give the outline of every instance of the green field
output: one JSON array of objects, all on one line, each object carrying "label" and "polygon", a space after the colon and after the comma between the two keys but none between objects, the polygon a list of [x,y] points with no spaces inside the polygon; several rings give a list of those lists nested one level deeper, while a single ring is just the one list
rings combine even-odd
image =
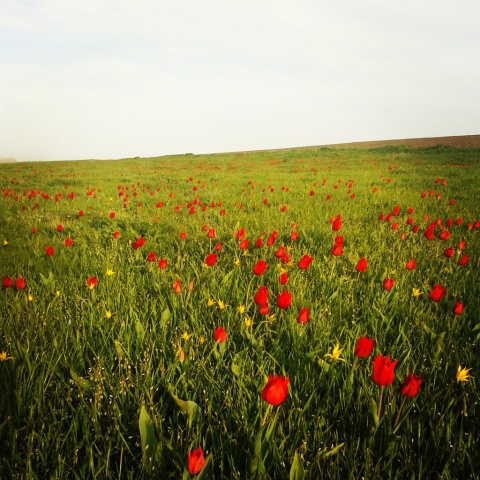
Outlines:
[{"label": "green field", "polygon": [[[371,149],[311,149],[208,155],[186,155],[140,159],[2,164],[0,179],[0,406],[0,478],[31,479],[169,479],[192,478],[189,452],[203,448],[197,479],[388,479],[479,479],[480,465],[480,347],[480,150],[440,146],[428,148],[390,147]],[[372,361],[380,355],[396,360],[394,379],[382,387],[372,380]],[[287,396],[284,389],[261,395],[270,375],[289,378]],[[358,338],[374,338],[373,352],[364,358],[354,354]],[[400,388],[409,373],[422,376],[419,393]],[[261,286],[267,287],[268,299],[255,303]],[[307,269],[297,266],[305,254],[313,258]],[[257,275],[253,267],[262,259],[269,267]],[[308,322],[298,322],[301,308],[309,309]],[[226,341],[216,341],[219,326],[226,331]],[[367,260],[365,272],[355,268],[362,257]],[[268,403],[280,395],[278,406]]]}]

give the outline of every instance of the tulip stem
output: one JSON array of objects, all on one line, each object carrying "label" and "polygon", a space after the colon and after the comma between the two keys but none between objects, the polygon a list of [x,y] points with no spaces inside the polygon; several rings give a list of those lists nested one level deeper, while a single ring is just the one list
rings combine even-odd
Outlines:
[{"label": "tulip stem", "polygon": [[272,408],[272,405],[269,404],[268,406],[261,424],[262,427],[266,424],[267,418]]},{"label": "tulip stem", "polygon": [[394,423],[393,430],[395,430],[399,422],[402,411],[406,400],[406,397],[403,397],[403,399],[399,409],[398,413],[396,417],[396,419]]},{"label": "tulip stem", "polygon": [[383,394],[384,388],[385,387],[381,386],[379,398],[379,400],[377,414],[378,419],[380,419],[382,404]]}]

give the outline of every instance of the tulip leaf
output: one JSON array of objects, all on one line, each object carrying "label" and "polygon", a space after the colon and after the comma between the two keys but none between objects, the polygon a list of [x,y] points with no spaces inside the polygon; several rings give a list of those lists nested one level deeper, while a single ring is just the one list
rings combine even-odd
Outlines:
[{"label": "tulip leaf", "polygon": [[187,400],[187,401],[183,400],[179,398],[172,392],[170,392],[173,399],[180,409],[182,413],[187,414],[187,424],[190,429],[194,420],[201,418],[201,410],[198,404],[192,401]]},{"label": "tulip leaf", "polygon": [[234,375],[239,376],[240,376],[241,372],[240,366],[238,364],[234,363],[232,363],[231,366],[231,370]]},{"label": "tulip leaf", "polygon": [[164,326],[171,317],[171,313],[168,307],[162,312],[161,317],[161,322]]},{"label": "tulip leaf", "polygon": [[139,426],[141,443],[144,465],[148,468],[156,459],[158,451],[157,448],[157,442],[155,436],[153,424],[151,419],[146,410],[143,404],[140,411],[139,422]]},{"label": "tulip leaf", "polygon": [[138,340],[140,341],[138,342],[142,342],[145,336],[145,330],[140,320],[137,320],[135,324],[135,328]]},{"label": "tulip leaf", "polygon": [[330,450],[324,453],[323,457],[325,458],[335,454],[345,445],[345,442],[334,447]]},{"label": "tulip leaf", "polygon": [[93,384],[88,380],[78,375],[74,372],[72,368],[70,368],[70,375],[74,382],[83,390],[88,391],[92,389],[93,388]]},{"label": "tulip leaf", "polygon": [[295,451],[294,458],[290,471],[290,480],[304,480],[304,478],[305,472],[301,461],[297,451]]},{"label": "tulip leaf", "polygon": [[372,398],[370,403],[372,416],[375,424],[375,427],[378,428],[380,421],[379,423],[379,418],[377,413],[378,409],[378,407],[376,401]]},{"label": "tulip leaf", "polygon": [[207,467],[210,462],[212,459],[212,453],[211,453],[205,458],[205,462],[200,472],[196,475],[195,480],[202,480],[205,476],[207,471]]}]

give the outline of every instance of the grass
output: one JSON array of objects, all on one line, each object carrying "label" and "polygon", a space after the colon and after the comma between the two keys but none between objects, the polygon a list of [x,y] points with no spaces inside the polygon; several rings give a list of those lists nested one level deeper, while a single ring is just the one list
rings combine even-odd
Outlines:
[{"label": "grass", "polygon": [[[188,479],[187,454],[201,445],[207,461],[198,478],[347,478],[478,478],[480,426],[478,377],[480,290],[479,276],[480,260],[480,149],[433,148],[321,149],[217,155],[197,155],[106,161],[7,164],[2,166],[0,209],[0,278],[10,277],[14,284],[0,291],[0,351],[13,358],[0,362],[0,477],[33,479],[132,478]],[[384,387],[380,419],[377,415],[381,387],[371,381],[372,360],[380,354],[397,360],[394,383]],[[279,406],[271,406],[260,397],[270,374],[289,377],[288,396]],[[398,388],[409,372],[423,376],[418,396],[406,398],[398,425],[394,422],[404,399]],[[364,335],[376,340],[369,358],[355,358],[354,345]],[[270,313],[262,315],[253,299],[260,286],[268,287]],[[292,292],[292,304],[284,310],[276,306],[276,294],[285,290]],[[432,301],[428,294],[437,283],[447,289],[439,302]],[[227,332],[226,343],[215,343],[212,332],[221,325]],[[260,277],[253,274],[253,265],[262,258],[270,266]],[[343,255],[331,255],[336,235],[343,236]],[[472,369],[466,382],[456,381],[457,367]],[[309,323],[296,322],[301,307],[310,309]],[[305,271],[296,265],[305,253],[314,259]],[[283,245],[292,258],[284,263],[274,253]],[[205,266],[206,254],[215,251],[218,256],[214,267]],[[342,230],[332,231],[331,218],[342,215]],[[354,270],[361,256],[369,260],[365,273]],[[387,216],[397,205],[401,211],[389,221],[379,219],[380,212]],[[246,251],[239,248],[240,228],[250,243]],[[427,240],[423,232],[434,221],[434,240]],[[385,277],[396,280],[391,291],[381,288]],[[342,351],[337,361],[328,356],[337,344]],[[25,278],[26,289],[15,289],[15,278]],[[452,313],[456,301],[465,305],[461,315]],[[281,271],[288,273],[288,284],[278,284]],[[415,257],[416,269],[407,271],[405,263]],[[452,233],[448,241],[437,238],[444,229]],[[278,232],[273,246],[265,245],[273,231]],[[90,276],[99,280],[95,289],[86,285]],[[131,248],[140,236],[146,240],[142,247]],[[448,259],[442,252],[454,246],[454,256]],[[167,269],[158,268],[158,259],[167,259]],[[207,238],[208,228],[215,228],[215,239]],[[146,259],[151,251],[157,256],[153,263]],[[181,287],[177,294],[172,286],[179,279]],[[263,247],[255,247],[256,238],[263,238]],[[52,256],[45,255],[47,246],[55,248]],[[466,266],[456,261],[468,254]],[[72,247],[65,247],[65,238],[73,239]]]}]

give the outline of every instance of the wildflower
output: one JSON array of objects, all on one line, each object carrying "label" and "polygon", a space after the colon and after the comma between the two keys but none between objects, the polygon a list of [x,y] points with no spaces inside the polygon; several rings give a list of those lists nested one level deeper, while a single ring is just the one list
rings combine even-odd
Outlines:
[{"label": "wildflower", "polygon": [[113,315],[111,311],[110,310],[106,310],[105,313],[105,317],[108,319],[110,319],[112,316]]},{"label": "wildflower", "polygon": [[307,323],[309,320],[309,309],[305,307],[301,308],[301,309],[297,319],[298,324],[299,323]]},{"label": "wildflower", "polygon": [[16,278],[16,288],[20,290],[21,290],[25,289],[26,285],[26,284],[25,280],[21,277],[17,277],[19,278]]},{"label": "wildflower", "polygon": [[4,238],[3,245],[5,246],[9,244],[9,242],[5,239]]},{"label": "wildflower", "polygon": [[312,257],[308,255],[304,255],[300,260],[298,264],[298,267],[303,270],[306,270],[311,263],[313,259]]},{"label": "wildflower", "polygon": [[292,294],[286,290],[282,291],[284,292],[278,294],[277,297],[277,306],[280,308],[284,309],[288,308],[291,304],[292,300]]},{"label": "wildflower", "polygon": [[217,303],[220,310],[226,309],[225,308],[229,305],[226,305],[223,301],[219,300],[218,299]]},{"label": "wildflower", "polygon": [[400,386],[400,393],[405,396],[410,397],[415,397],[419,392],[420,385],[422,381],[421,375],[413,375],[409,372],[405,380]]},{"label": "wildflower", "polygon": [[416,297],[420,296],[423,292],[420,291],[420,289],[413,287],[412,292],[412,296],[416,298]]},{"label": "wildflower", "polygon": [[429,294],[430,299],[436,302],[439,302],[443,295],[445,294],[446,290],[439,284],[435,284],[435,285]]},{"label": "wildflower", "polygon": [[245,308],[247,308],[243,305],[241,305],[237,307],[237,311],[239,314],[243,314],[245,312]]},{"label": "wildflower", "polygon": [[167,260],[165,259],[160,259],[158,262],[158,267],[161,269],[165,269],[167,266]]},{"label": "wildflower", "polygon": [[373,349],[375,339],[371,338],[371,339],[366,336],[365,336],[361,338],[358,338],[354,351],[354,353],[357,357],[364,358],[368,357],[371,353]]},{"label": "wildflower", "polygon": [[54,254],[54,248],[51,246],[47,246],[46,249],[46,255],[49,256],[55,255]]},{"label": "wildflower", "polygon": [[180,294],[181,290],[181,282],[180,280],[176,280],[173,284],[172,286],[176,295]]},{"label": "wildflower", "polygon": [[254,265],[253,270],[254,274],[258,276],[259,275],[263,274],[264,272],[268,266],[264,260],[260,260]]},{"label": "wildflower", "polygon": [[9,276],[5,276],[2,281],[2,285],[4,288],[8,288],[12,287],[13,283],[13,281]]},{"label": "wildflower", "polygon": [[224,328],[222,327],[218,327],[218,328],[214,330],[214,341],[220,343],[226,342],[227,334]]},{"label": "wildflower", "polygon": [[383,289],[386,290],[390,290],[393,288],[394,284],[394,279],[389,278],[385,278],[383,282]]},{"label": "wildflower", "polygon": [[245,325],[247,328],[251,326],[253,323],[253,321],[251,317],[247,316],[246,316],[244,321]]},{"label": "wildflower", "polygon": [[5,361],[12,359],[14,358],[12,357],[8,357],[6,352],[4,351],[3,350],[0,354],[0,361],[4,362]]},{"label": "wildflower", "polygon": [[454,306],[453,311],[454,314],[456,315],[460,315],[463,311],[464,306],[462,302],[457,301]]},{"label": "wildflower", "polygon": [[357,272],[365,272],[365,271],[367,267],[367,259],[365,258],[360,258],[355,268]]},{"label": "wildflower", "polygon": [[209,253],[206,257],[205,260],[205,264],[210,267],[215,265],[217,259],[217,255],[213,253]]},{"label": "wildflower", "polygon": [[115,275],[114,274],[115,272],[111,269],[109,267],[106,271],[106,275],[109,276]]},{"label": "wildflower", "polygon": [[28,294],[28,301],[33,301],[34,299],[33,295],[32,294]]},{"label": "wildflower", "polygon": [[336,344],[332,352],[332,354],[328,353],[323,356],[332,358],[332,360],[337,360],[346,361],[340,356],[343,350],[339,348],[339,344]]},{"label": "wildflower", "polygon": [[201,445],[198,449],[188,452],[188,461],[187,466],[188,470],[191,475],[197,475],[201,471],[205,464],[205,459],[203,453]]},{"label": "wildflower", "polygon": [[239,266],[240,265],[240,261],[239,259],[235,259],[233,262],[235,266]]},{"label": "wildflower", "polygon": [[416,264],[416,260],[414,259],[412,259],[408,261],[405,266],[406,269],[411,270],[415,269]]},{"label": "wildflower", "polygon": [[98,283],[98,279],[92,276],[87,279],[86,284],[89,289],[92,290],[96,288]]},{"label": "wildflower", "polygon": [[473,378],[467,373],[472,369],[469,369],[463,368],[459,365],[457,370],[456,377],[457,382],[467,382],[469,378]]},{"label": "wildflower", "polygon": [[371,379],[374,383],[381,386],[385,386],[389,385],[393,382],[395,375],[394,369],[397,362],[397,360],[391,361],[390,356],[384,357],[380,354],[374,359],[373,364],[373,369]]},{"label": "wildflower", "polygon": [[185,331],[181,336],[182,339],[186,341],[188,341],[193,335],[194,334],[189,334]]}]

